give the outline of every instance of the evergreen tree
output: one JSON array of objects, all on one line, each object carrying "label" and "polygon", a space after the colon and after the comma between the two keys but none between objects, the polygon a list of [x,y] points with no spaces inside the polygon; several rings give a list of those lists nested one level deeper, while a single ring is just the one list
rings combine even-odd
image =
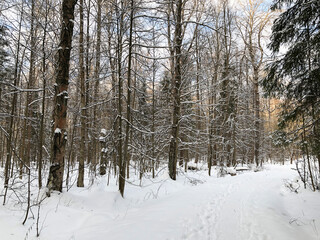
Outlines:
[{"label": "evergreen tree", "polygon": [[[269,47],[278,58],[267,67],[268,73],[263,82],[265,88],[270,94],[285,98],[282,114],[280,121],[280,127],[284,129],[294,121],[296,127],[294,137],[302,140],[302,151],[306,154],[309,160],[309,149],[317,161],[320,170],[320,83],[320,1],[304,0],[276,0],[272,6],[273,10],[282,8],[286,3],[286,9],[275,21],[272,30],[271,42]],[[311,176],[312,176],[310,168],[309,170]],[[281,53],[285,50],[284,54]]]},{"label": "evergreen tree", "polygon": [[263,81],[264,86],[269,93],[273,93],[279,96],[283,96],[291,100],[297,100],[294,108],[290,115],[287,115],[286,120],[293,119],[304,112],[308,111],[315,104],[319,103],[320,93],[320,61],[320,2],[307,0],[276,0],[271,8],[275,9],[280,8],[284,4],[288,4],[287,10],[281,14],[275,21],[272,30],[271,42],[268,47],[277,55],[280,51],[281,47],[287,47],[286,53],[273,62],[267,67],[268,73],[267,77]]}]

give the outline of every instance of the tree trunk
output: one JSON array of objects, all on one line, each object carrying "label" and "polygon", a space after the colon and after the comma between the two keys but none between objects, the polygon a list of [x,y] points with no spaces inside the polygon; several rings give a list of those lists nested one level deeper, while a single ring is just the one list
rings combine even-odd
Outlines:
[{"label": "tree trunk", "polygon": [[123,27],[124,21],[124,14],[123,3],[121,0],[121,6],[118,6],[117,9],[118,24],[117,25],[118,36],[117,43],[117,54],[118,76],[118,117],[117,115],[118,125],[117,139],[118,145],[118,157],[119,175],[119,190],[121,195],[123,196],[124,190],[124,182],[120,182],[121,181],[125,181],[125,176],[121,175],[123,174],[122,169],[124,159],[123,154],[123,150],[122,127],[122,106],[123,84],[123,79],[122,62],[123,46],[122,42],[123,38],[124,25]]},{"label": "tree trunk", "polygon": [[[87,151],[90,153],[94,152],[93,151],[93,141],[90,141],[89,136],[92,136],[92,131],[89,130],[92,129],[92,122],[89,121],[89,116],[90,118],[91,114],[89,107],[90,103],[90,75],[91,61],[89,57],[90,43],[90,18],[91,0],[88,0],[88,5],[86,6],[87,14],[86,44],[85,65],[85,111],[86,115],[85,116],[85,122],[86,126],[85,139],[87,142]],[[92,157],[91,153],[89,158],[89,154],[86,158],[88,163],[90,163],[91,168],[89,168],[93,171],[95,171],[96,167],[96,163],[95,158]]]},{"label": "tree trunk", "polygon": [[[30,160],[30,153],[35,152],[33,140],[35,134],[31,132],[32,126],[32,122],[28,119],[33,117],[34,111],[35,109],[31,107],[31,102],[35,99],[34,92],[29,92],[28,90],[25,105],[25,114],[23,130],[22,137],[22,154],[21,158],[23,161],[23,163],[29,166]],[[34,26],[35,18],[34,14],[35,10],[35,4],[33,0],[31,2],[31,12],[30,35],[31,42],[30,49],[30,55],[29,68],[27,88],[32,90],[35,86],[35,69],[34,65],[35,61],[35,33]]]},{"label": "tree trunk", "polygon": [[84,187],[84,166],[86,155],[86,149],[85,145],[86,137],[86,92],[85,85],[84,52],[84,42],[83,21],[83,0],[80,0],[80,20],[79,53],[79,68],[80,74],[79,72],[80,90],[81,112],[80,122],[81,126],[80,133],[80,148],[79,165],[79,169],[77,183],[77,187]]},{"label": "tree trunk", "polygon": [[42,106],[42,110],[40,122],[40,133],[39,146],[38,173],[38,184],[39,190],[42,186],[42,174],[43,152],[43,148],[44,136],[43,138],[44,132],[44,119],[45,111],[46,91],[46,54],[45,47],[47,30],[48,18],[48,7],[46,7],[45,21],[44,28],[42,44],[43,57],[42,58],[42,69],[43,87]]},{"label": "tree trunk", "polygon": [[179,135],[180,108],[180,90],[182,77],[181,68],[181,58],[182,36],[182,0],[176,0],[176,13],[174,47],[174,75],[172,79],[172,86],[173,106],[172,119],[171,132],[171,136],[169,150],[169,165],[168,163],[169,171],[169,175],[171,179],[176,180],[176,169],[178,153]]},{"label": "tree trunk", "polygon": [[256,164],[256,166],[259,166],[260,158],[259,154],[260,148],[260,106],[259,87],[259,82],[258,71],[256,68],[254,71],[254,83],[253,81],[254,87],[254,105],[255,119],[254,123],[255,127],[255,137],[254,152],[254,156]]},{"label": "tree trunk", "polygon": [[125,136],[123,160],[122,166],[120,166],[119,188],[122,198],[124,195],[125,180],[126,170],[126,164],[129,164],[128,151],[129,136],[131,115],[131,76],[132,54],[132,36],[133,32],[134,10],[134,0],[131,0],[130,13],[130,19],[129,40],[129,48],[128,59],[127,80],[127,111],[126,118],[127,120],[126,125]]},{"label": "tree trunk", "polygon": [[[101,1],[103,0],[98,0],[97,3],[97,30],[96,55],[95,64],[94,79],[95,83],[94,88],[94,101],[97,101],[99,90],[100,75],[100,71],[101,41]],[[97,108],[96,104],[94,104],[93,113],[93,125],[95,130],[99,128],[97,122],[98,115]],[[98,142],[96,137],[93,137],[93,157],[96,164],[96,162],[97,156]],[[100,167],[100,174],[102,175],[106,174],[106,164],[105,158],[101,158]]]},{"label": "tree trunk", "polygon": [[[18,95],[17,97],[17,91],[14,91],[14,92],[11,104],[11,112],[10,116],[9,125],[6,148],[6,158],[4,175],[4,184],[5,192],[4,196],[3,205],[5,204],[6,200],[6,195],[8,188],[9,181],[10,175],[11,160],[12,154],[12,140],[14,133],[14,127],[13,129],[14,123],[14,116],[16,109]],[[18,87],[19,78],[18,74],[19,60],[20,45],[22,21],[23,17],[23,10],[21,10],[21,13],[19,25],[19,31],[17,45],[17,49],[15,62],[14,75],[14,84],[13,82],[14,87]],[[24,4],[22,3],[21,9],[23,9]],[[21,163],[21,170],[23,166],[21,161]]]},{"label": "tree trunk", "polygon": [[67,139],[67,103],[68,95],[69,73],[69,66],[72,43],[72,39],[74,22],[74,10],[77,0],[63,0],[62,5],[62,23],[59,48],[58,53],[58,61],[56,71],[57,73],[56,78],[54,112],[54,130],[52,156],[52,163],[50,170],[47,184],[48,190],[48,196],[51,190],[56,190],[62,192],[62,188],[64,171],[65,148]]}]

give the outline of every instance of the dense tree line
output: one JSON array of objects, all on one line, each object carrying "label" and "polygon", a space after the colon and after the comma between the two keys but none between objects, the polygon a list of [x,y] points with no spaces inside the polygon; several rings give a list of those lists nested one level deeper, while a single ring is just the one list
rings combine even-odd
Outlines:
[{"label": "dense tree line", "polygon": [[[254,164],[259,167],[263,162],[285,156],[281,150],[275,150],[271,137],[274,128],[275,108],[274,100],[265,97],[259,85],[266,72],[266,33],[272,21],[272,12],[266,9],[263,1],[248,0],[240,7],[232,6],[228,0],[215,1],[181,0],[152,1],[138,0],[62,0],[32,0],[24,1],[6,0],[0,4],[0,92],[0,162],[4,169],[6,191],[13,185],[16,178],[31,177],[36,168],[39,189],[46,183],[49,190],[62,191],[64,187],[70,188],[70,176],[73,171],[78,171],[77,187],[81,187],[93,181],[98,174],[118,177],[120,194],[124,195],[125,183],[133,171],[142,179],[145,175],[155,177],[158,169],[167,165],[170,177],[175,180],[180,171],[187,171],[189,162],[206,163],[210,176],[212,167],[235,166],[239,164]],[[303,122],[317,136],[318,128],[309,124],[318,122],[316,107],[317,98],[311,98],[306,107],[296,105],[289,110],[308,109]],[[307,46],[313,47],[303,59],[309,63],[308,76],[315,74],[313,65],[318,64],[312,34],[315,30],[310,22]],[[266,82],[269,90],[273,91],[275,85],[269,85],[279,72],[276,68],[283,65],[276,63],[269,68]],[[281,38],[288,40],[285,36],[274,36],[271,45],[272,51],[278,51]],[[316,143],[309,155],[318,156]],[[277,31],[282,20],[277,20],[272,31]],[[85,168],[89,174],[89,181],[85,181]]]}]

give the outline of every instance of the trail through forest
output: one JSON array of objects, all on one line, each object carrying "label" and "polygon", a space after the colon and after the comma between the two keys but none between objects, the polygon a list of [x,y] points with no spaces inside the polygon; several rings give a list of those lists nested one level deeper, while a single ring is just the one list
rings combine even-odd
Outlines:
[{"label": "trail through forest", "polygon": [[[101,239],[133,240],[131,239],[176,240],[184,239],[193,240],[226,240],[230,239],[255,240],[298,240],[302,239],[307,240],[320,239],[320,198],[319,194],[303,189],[303,185],[298,181],[297,174],[290,165],[284,166],[267,165],[263,171],[257,172],[245,172],[236,176],[216,177],[207,177],[205,172],[197,172],[180,175],[176,182],[169,180],[169,176],[164,172],[154,180],[144,180],[141,188],[135,185],[139,180],[133,181],[128,186],[125,199],[122,199],[115,184],[111,182],[111,186],[106,186],[107,178],[99,178],[94,185],[87,189],[73,188],[68,192],[60,194],[55,193],[51,198],[44,200],[41,207],[40,223],[41,231],[39,239],[54,240],[72,239],[76,240]],[[23,217],[23,211],[17,211],[15,206],[1,206],[0,213],[0,225],[1,239],[35,239],[35,224],[32,219],[28,220],[27,225],[23,226],[18,223]],[[297,193],[293,192],[288,188],[290,184],[295,189],[300,185]]]},{"label": "trail through forest", "polygon": [[[0,203],[0,240],[221,240],[320,240],[320,30],[320,0],[172,0],[168,1],[138,0],[105,1],[101,0],[0,0]],[[243,164],[244,169],[226,168]]]}]

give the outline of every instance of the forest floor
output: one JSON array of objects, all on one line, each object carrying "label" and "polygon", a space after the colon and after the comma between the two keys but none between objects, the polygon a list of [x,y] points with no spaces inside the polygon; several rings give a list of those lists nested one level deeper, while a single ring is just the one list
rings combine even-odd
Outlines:
[{"label": "forest floor", "polygon": [[[110,185],[107,187],[107,177],[98,177],[92,186],[85,188],[72,187],[69,191],[61,194],[53,193],[51,197],[44,199],[41,205],[39,224],[40,237],[36,239],[36,221],[38,208],[33,206],[30,218],[34,215],[35,219],[28,219],[24,227],[21,223],[24,217],[23,205],[15,204],[10,199],[8,204],[0,207],[0,240],[7,240],[35,239],[50,240],[178,240],[182,239],[197,240],[312,240],[320,239],[320,193],[304,189],[293,166],[265,165],[264,169],[258,172],[246,171],[236,176],[217,177],[215,171],[213,176],[209,177],[205,171],[190,172],[186,174],[179,174],[177,181],[170,180],[165,170],[161,171],[156,179],[145,179],[140,183],[138,179],[130,179],[131,183],[126,183],[125,198],[121,198],[114,179],[110,178]],[[297,193],[291,190],[300,186]]]}]

